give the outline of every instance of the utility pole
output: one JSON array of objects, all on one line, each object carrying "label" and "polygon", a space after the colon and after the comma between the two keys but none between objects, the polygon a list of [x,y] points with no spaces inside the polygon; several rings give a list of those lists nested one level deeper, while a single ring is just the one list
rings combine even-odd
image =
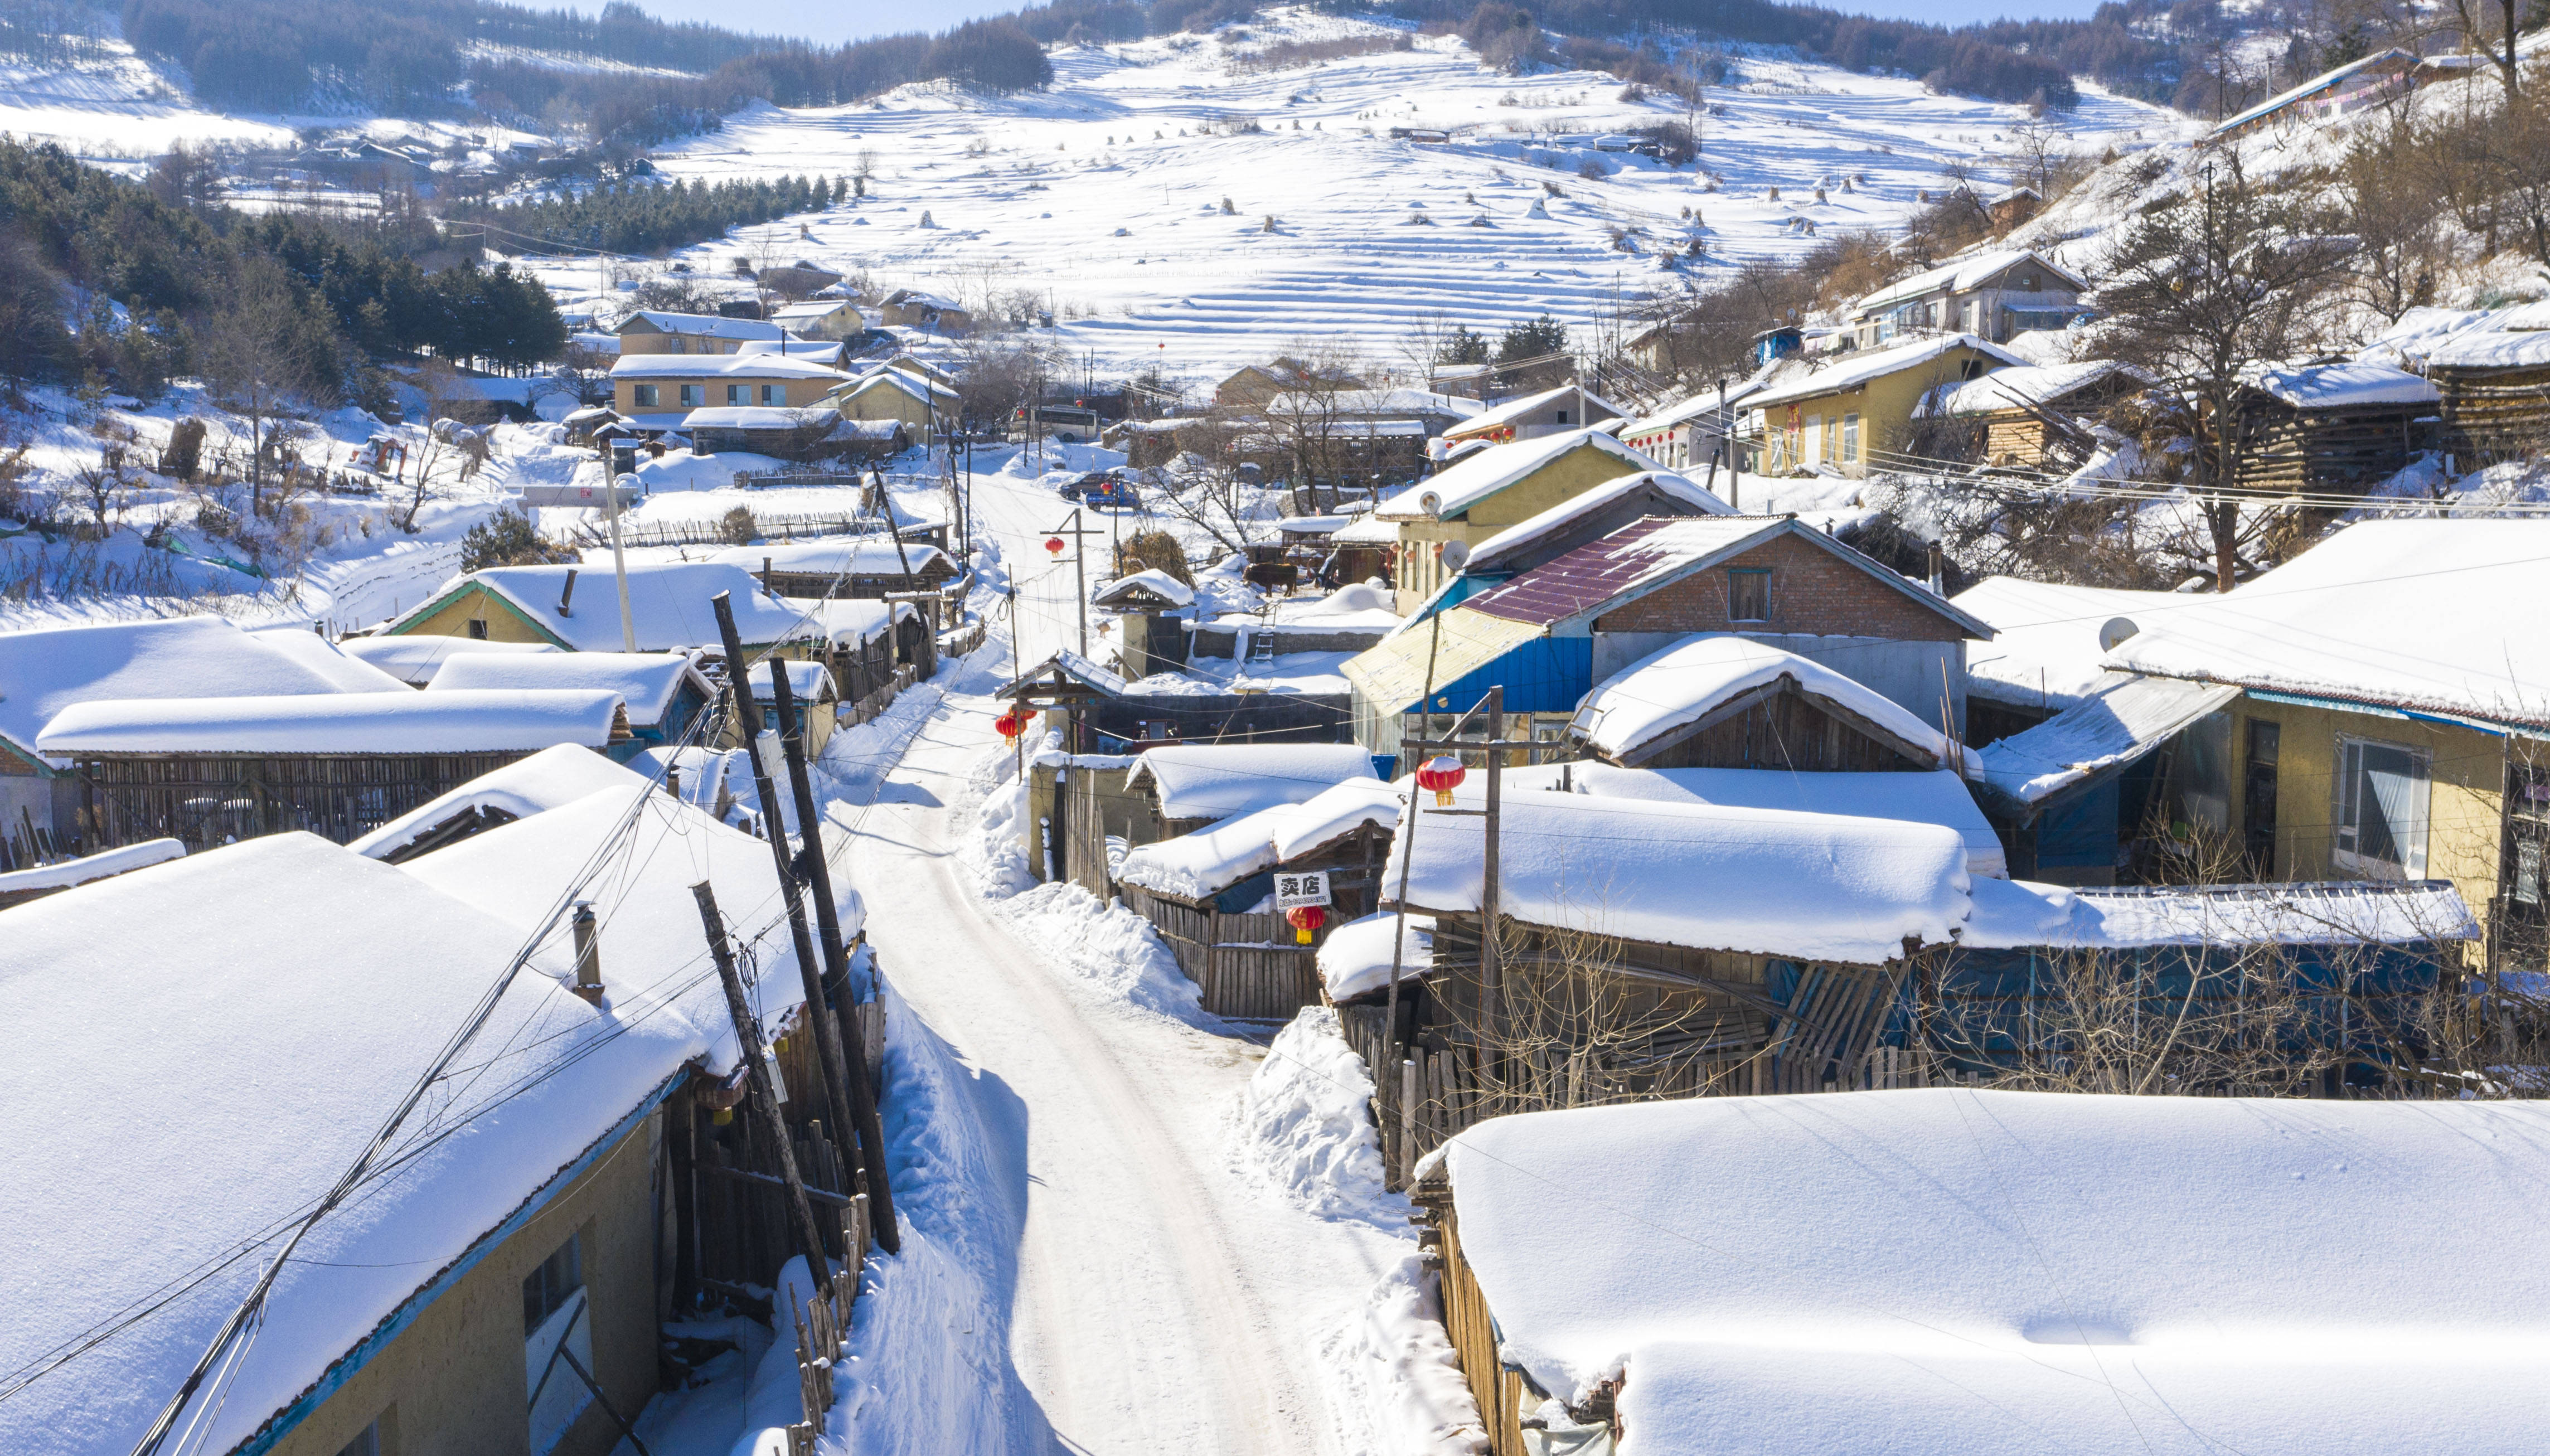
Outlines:
[{"label": "utility pole", "polygon": [[[842,1008],[850,1008],[849,957],[841,935],[796,706],[785,663],[775,658],[770,661],[780,736],[800,824],[807,883],[812,893],[828,980],[838,985]],[[861,1191],[870,1195],[878,1242],[889,1253],[899,1253],[899,1231],[895,1220],[881,1126],[864,1046],[854,1038],[843,1035],[837,1015],[818,1004],[809,1007],[828,1076],[846,1086],[864,1172]]]},{"label": "utility pole", "polygon": [[618,497],[623,483],[634,486],[639,483],[634,474],[624,474],[606,486],[606,509],[612,545],[620,614],[624,636],[624,650],[633,654],[638,651],[630,600]]},{"label": "utility pole", "polygon": [[[740,645],[728,592],[720,592],[711,599],[728,659],[728,682],[737,725],[745,745],[771,850],[776,878],[786,909],[809,1016],[820,1016],[824,1003],[822,974],[788,847],[785,818],[762,742],[760,717],[750,691],[748,666]],[[837,1134],[859,1125],[850,1118],[846,1091],[834,1069],[819,1058],[825,1084],[823,1104]]]},{"label": "utility pole", "polygon": [[1490,745],[1486,753],[1485,823],[1483,839],[1482,931],[1481,956],[1483,988],[1483,1019],[1492,1039],[1501,1029],[1505,1013],[1501,954],[1499,946],[1501,785],[1504,717],[1502,684],[1491,687],[1487,696],[1487,734]]},{"label": "utility pole", "polygon": [[809,1278],[820,1284],[831,1277],[830,1265],[771,1083],[768,1060],[728,941],[711,883],[705,880],[692,886],[713,959],[719,973],[747,1076],[748,1097],[754,1115],[776,1150],[787,1195],[784,1213],[807,1263]]},{"label": "utility pole", "polygon": [[[1081,525],[1082,510],[1076,506],[1067,526],[1054,528],[1050,534],[1057,535],[1068,534],[1074,537],[1074,556],[1076,593],[1079,615],[1079,653],[1085,658],[1089,652],[1087,599],[1085,575],[1085,536],[1100,533]],[[1015,634],[1016,624],[1014,619],[1013,630]]]}]

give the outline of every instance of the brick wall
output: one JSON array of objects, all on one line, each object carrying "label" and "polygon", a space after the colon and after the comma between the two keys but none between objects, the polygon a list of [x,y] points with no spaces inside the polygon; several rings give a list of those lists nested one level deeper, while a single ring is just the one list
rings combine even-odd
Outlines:
[{"label": "brick wall", "polygon": [[[1606,632],[1741,631],[1751,632],[1872,636],[1908,640],[1956,641],[1966,633],[1951,620],[1927,609],[1848,563],[1797,537],[1784,535],[1652,593],[1597,620],[1593,630]],[[1726,573],[1731,568],[1770,568],[1770,617],[1767,623],[1729,622]]]}]

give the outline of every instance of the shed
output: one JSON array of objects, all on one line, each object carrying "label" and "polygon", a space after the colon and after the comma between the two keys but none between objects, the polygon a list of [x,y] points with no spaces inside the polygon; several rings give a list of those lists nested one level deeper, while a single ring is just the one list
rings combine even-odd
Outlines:
[{"label": "shed", "polygon": [[1989,645],[1969,649],[1967,663],[1968,718],[1965,741],[1978,747],[2025,729],[2108,685],[2105,660],[2113,644],[2191,604],[2191,597],[2177,593],[2087,587],[1994,575],[1950,599],[1955,606],[1990,624],[1996,634]]},{"label": "shed", "polygon": [[1091,593],[1092,605],[1122,612],[1144,613],[1166,613],[1191,606],[1195,599],[1192,587],[1157,569],[1142,569],[1123,576]]},{"label": "shed", "polygon": [[719,690],[699,669],[694,653],[553,652],[466,653],[451,658],[427,686],[428,693],[579,689],[610,691],[618,695],[626,706],[630,736],[609,748],[611,758],[624,761],[645,748],[684,741],[696,717],[716,700]]},{"label": "shed", "polygon": [[[800,661],[772,658],[755,665],[747,677],[765,728],[777,731],[775,673],[785,671],[800,725],[804,750],[810,760],[821,755],[835,727],[839,701],[834,675],[822,661]],[[743,747],[739,724],[730,719],[725,726],[722,746]]]},{"label": "shed", "polygon": [[428,687],[443,665],[455,657],[475,653],[510,655],[529,653],[555,653],[560,649],[548,642],[516,642],[469,638],[464,636],[405,635],[348,637],[337,644],[343,651],[377,668],[413,688]]},{"label": "shed", "polygon": [[1634,413],[1609,401],[1578,384],[1570,383],[1488,407],[1442,432],[1439,437],[1448,445],[1473,440],[1499,444],[1581,431],[1603,420],[1626,417]]},{"label": "shed", "polygon": [[835,411],[818,404],[802,408],[720,405],[691,410],[683,419],[679,428],[692,438],[694,453],[745,452],[800,462],[831,458],[842,452],[833,448],[834,433],[843,422]]},{"label": "shed", "polygon": [[198,850],[262,834],[304,829],[345,843],[466,780],[547,747],[567,743],[602,752],[631,739],[627,712],[618,693],[600,690],[463,691],[87,702],[63,710],[40,735],[39,750],[71,760],[80,781],[82,812],[101,848],[171,836]]},{"label": "shed", "polygon": [[855,723],[874,717],[909,684],[936,674],[936,644],[929,619],[910,603],[868,599],[790,600],[788,604],[800,610],[821,638],[820,657],[832,670],[836,698]]},{"label": "shed", "polygon": [[2013,365],[1959,384],[1942,386],[1923,406],[1919,414],[1971,421],[1983,428],[1982,458],[1994,466],[2034,467],[2045,463],[2061,442],[2082,433],[2064,427],[2063,418],[2096,411],[2150,383],[2149,376],[2133,366],[2109,359],[2070,363]]},{"label": "shed", "polygon": [[[2525,456],[2550,433],[2550,328],[2469,328],[2448,336],[2425,353],[2425,375],[2438,388],[2440,429],[2447,448],[2476,456],[2475,462]],[[2521,324],[2550,323],[2534,311],[2519,318]]]},{"label": "shed", "polygon": [[[1569,724],[1568,738],[1608,763],[1623,767],[1752,769],[1828,772],[1937,771],[1960,763],[1959,745],[1941,730],[1849,677],[1798,654],[1736,635],[1701,635],[1641,659],[1595,686]],[[1941,718],[1950,714],[1942,684]]]},{"label": "shed", "polygon": [[952,556],[935,545],[915,541],[898,542],[881,535],[821,538],[724,549],[708,557],[710,561],[750,571],[770,590],[785,598],[816,600],[843,598],[881,600],[889,595],[945,591],[964,574]]},{"label": "shed", "polygon": [[[422,635],[518,642],[544,642],[566,651],[626,651],[613,570],[560,565],[494,567],[454,579],[380,630],[380,638]],[[802,612],[787,605],[743,568],[727,562],[630,562],[626,571],[637,650],[658,652],[704,648],[722,653],[721,634],[711,600],[720,593],[728,593],[742,645],[754,650],[783,646],[803,652],[816,634]]]},{"label": "shed", "polygon": [[2239,401],[2240,487],[2263,492],[2360,493],[2399,472],[2433,441],[2441,408],[2440,390],[2428,379],[2384,364],[2350,361],[2287,366],[2260,370]]},{"label": "shed", "polygon": [[1353,780],[1376,780],[1372,758],[1355,744],[1190,744],[1152,748],[1137,756],[1127,778],[1128,789],[1145,788],[1163,826],[1170,835],[1187,832],[1225,819],[1281,804],[1302,804],[1334,785]]}]

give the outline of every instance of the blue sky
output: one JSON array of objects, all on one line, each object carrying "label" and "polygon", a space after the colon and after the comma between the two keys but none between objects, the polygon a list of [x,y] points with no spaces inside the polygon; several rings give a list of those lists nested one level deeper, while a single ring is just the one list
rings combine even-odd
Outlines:
[{"label": "blue sky", "polygon": [[[692,20],[757,32],[800,36],[830,45],[871,35],[913,30],[937,31],[976,16],[1005,13],[1019,8],[1019,0],[768,0],[759,6],[739,7],[731,0],[637,0],[644,10],[669,20]],[[1955,25],[2012,15],[2046,18],[2087,19],[2099,0],[1825,0],[1831,8],[1848,12]],[[600,0],[573,0],[574,8],[590,13],[600,8]]]}]

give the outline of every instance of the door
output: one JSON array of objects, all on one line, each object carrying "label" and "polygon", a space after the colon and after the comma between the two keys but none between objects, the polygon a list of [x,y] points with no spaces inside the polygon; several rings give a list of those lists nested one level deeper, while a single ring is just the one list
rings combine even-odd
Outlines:
[{"label": "door", "polygon": [[2500,895],[2494,929],[2497,968],[2550,969],[2550,888],[2545,888],[2545,858],[2550,858],[2550,765],[2509,763],[2504,818],[2505,831],[2500,873]]},{"label": "door", "polygon": [[2243,783],[2244,851],[2252,878],[2262,881],[2274,878],[2277,820],[2280,724],[2251,719],[2247,724],[2247,749]]}]

